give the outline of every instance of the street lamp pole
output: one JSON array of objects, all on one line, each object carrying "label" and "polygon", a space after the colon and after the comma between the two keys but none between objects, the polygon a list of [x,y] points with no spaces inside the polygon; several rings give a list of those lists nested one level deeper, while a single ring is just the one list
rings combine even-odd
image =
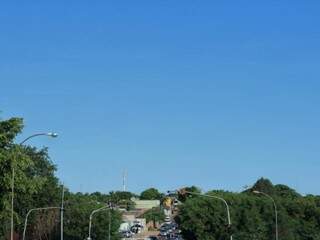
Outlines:
[{"label": "street lamp pole", "polygon": [[[184,191],[184,193],[193,194],[191,195],[196,195],[204,197],[212,198],[217,199],[221,201],[225,204],[227,212],[227,218],[229,227],[230,227],[232,223],[231,224],[231,219],[229,206],[227,202],[224,198],[213,195],[197,193],[197,192]],[[230,239],[231,240],[233,240],[233,236],[231,234]]]},{"label": "street lamp pole", "polygon": [[23,237],[22,240],[25,240],[26,231],[28,219],[29,215],[34,211],[48,210],[53,209],[60,209],[60,207],[45,207],[43,208],[38,208],[30,209],[27,214],[25,220],[23,233]]},{"label": "street lamp pole", "polygon": [[[15,169],[14,167],[15,157],[12,166],[12,172],[11,189],[11,230],[10,239],[13,240],[14,228],[14,194],[15,176]],[[19,145],[22,145],[27,141],[32,138],[40,136],[46,136],[55,138],[59,135],[56,133],[48,132],[50,133],[40,133],[34,134],[24,139]]]},{"label": "street lamp pole", "polygon": [[276,226],[275,233],[275,239],[278,240],[278,212],[276,203],[274,199],[269,195],[263,192],[259,191],[253,191],[253,193],[257,194],[261,194],[265,196],[270,199],[273,203],[275,214],[275,228]]},{"label": "street lamp pole", "polygon": [[108,212],[108,216],[109,220],[108,218],[109,223],[108,226],[109,224],[108,229],[108,240],[111,240],[111,210],[110,208]]},{"label": "street lamp pole", "polygon": [[[108,205],[92,211],[89,218],[89,229],[88,236],[87,240],[92,240],[91,235],[92,221],[93,215],[101,211],[104,211],[109,209],[110,211],[110,206]],[[108,236],[109,240],[110,240],[111,233],[110,232],[111,228],[110,221],[111,215],[109,215],[109,232]]]},{"label": "street lamp pole", "polygon": [[60,236],[61,240],[63,240],[63,234],[64,230],[63,232],[64,222],[64,202],[65,188],[63,184],[62,186],[62,193],[61,204],[60,213],[61,211],[60,216],[61,219],[60,224]]}]

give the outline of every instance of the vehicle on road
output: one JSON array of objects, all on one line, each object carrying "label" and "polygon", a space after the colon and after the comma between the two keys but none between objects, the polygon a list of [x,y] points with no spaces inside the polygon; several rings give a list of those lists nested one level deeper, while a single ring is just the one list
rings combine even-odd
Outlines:
[{"label": "vehicle on road", "polygon": [[130,231],[124,231],[120,232],[121,237],[124,238],[131,238],[133,235],[134,234]]},{"label": "vehicle on road", "polygon": [[135,234],[136,234],[140,233],[143,229],[144,227],[140,224],[137,224],[133,225],[130,229],[131,232]]}]

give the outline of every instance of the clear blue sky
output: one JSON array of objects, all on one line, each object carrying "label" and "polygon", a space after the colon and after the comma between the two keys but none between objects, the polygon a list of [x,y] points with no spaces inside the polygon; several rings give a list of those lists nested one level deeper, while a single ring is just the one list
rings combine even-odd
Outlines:
[{"label": "clear blue sky", "polygon": [[191,184],[198,185],[205,190],[221,188],[233,191],[241,191],[243,186],[252,184],[261,176],[268,177],[275,183],[284,183],[303,193],[320,194],[320,142],[320,72],[320,5],[319,1],[142,1],[26,1],[12,1],[0,3],[0,74],[1,88],[0,101],[1,119],[19,115],[25,119],[26,128],[18,140],[38,131],[56,130],[61,136],[55,140],[43,138],[35,139],[31,143],[37,146],[49,146],[52,159],[58,166],[57,176],[73,191],[108,191],[121,189],[121,177],[123,169],[127,169],[129,174],[128,190],[137,192],[152,186],[164,191]]}]

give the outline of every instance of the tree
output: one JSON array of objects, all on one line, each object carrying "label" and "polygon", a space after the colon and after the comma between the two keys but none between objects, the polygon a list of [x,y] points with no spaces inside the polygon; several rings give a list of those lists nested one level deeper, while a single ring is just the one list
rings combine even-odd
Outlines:
[{"label": "tree", "polygon": [[[62,190],[58,180],[54,175],[56,169],[54,165],[50,162],[47,150],[46,148],[39,150],[27,146],[23,148],[24,154],[28,156],[32,161],[29,167],[23,169],[26,181],[35,183],[31,186],[26,185],[26,187],[35,187],[37,190],[31,195],[32,188],[24,193],[20,192],[16,195],[15,202],[16,203],[15,208],[23,223],[27,211],[33,208],[44,207],[59,207]],[[29,222],[28,233],[29,238],[36,239],[40,239],[46,236],[55,236],[57,228],[59,224],[59,210],[51,211],[34,212],[31,217]],[[17,228],[21,234],[23,225],[21,223],[21,227]]]},{"label": "tree", "polygon": [[14,144],[14,140],[17,134],[21,133],[23,126],[23,122],[21,118],[13,118],[4,121],[0,121],[0,222],[2,223],[0,226],[0,239],[4,239],[5,234],[8,232],[10,224],[10,187],[11,171],[13,163],[12,155],[12,151]]},{"label": "tree", "polygon": [[287,186],[282,184],[278,184],[274,186],[275,193],[276,195],[281,197],[294,199],[295,198],[301,197],[301,195],[294,190]]},{"label": "tree", "polygon": [[[272,201],[264,196],[253,194],[248,191],[241,193],[233,193],[221,191],[211,191],[207,194],[213,194],[224,198],[229,203],[232,222],[232,229],[227,229],[226,212],[225,206],[217,201],[200,196],[195,196],[187,198],[179,208],[179,213],[176,220],[180,224],[185,240],[229,240],[230,233],[233,233],[234,239],[241,240],[252,239],[267,240],[273,238],[275,234],[275,214]],[[316,240],[320,240],[320,212],[319,208],[320,204],[320,197],[309,195],[304,197],[297,193],[292,189],[284,185],[273,185],[268,179],[260,179],[255,185],[255,189],[273,194],[272,196],[276,202],[278,210],[279,239],[286,240],[306,240],[304,239]]]},{"label": "tree", "polygon": [[23,126],[23,119],[21,118],[10,118],[12,119],[1,121],[0,119],[0,149],[2,150],[6,150],[11,147],[14,143],[14,140],[17,135],[22,132]]},{"label": "tree", "polygon": [[140,194],[140,199],[143,200],[162,200],[160,199],[164,196],[156,189],[154,188],[151,188],[147,189]]},{"label": "tree", "polygon": [[114,202],[112,203],[117,203],[122,200],[131,200],[132,197],[136,197],[135,196],[133,193],[124,191],[115,191],[117,192],[111,191],[109,194],[110,201]]},{"label": "tree", "polygon": [[178,200],[182,202],[184,202],[189,198],[195,197],[196,196],[191,193],[201,194],[199,193],[201,193],[201,189],[195,186],[190,186],[192,187],[187,187],[183,188],[178,191]]},{"label": "tree", "polygon": [[[97,202],[93,195],[78,193],[75,194],[69,193],[66,194],[65,217],[65,238],[69,240],[82,240],[88,238],[88,233],[89,217],[92,211],[99,208],[103,207],[106,203]],[[95,239],[108,240],[108,227],[109,223],[108,210],[105,211],[102,211],[94,215],[92,223],[92,238]],[[121,222],[121,216],[119,212],[112,210],[111,213],[111,234],[112,240],[119,240],[118,232]]]},{"label": "tree", "polygon": [[165,217],[164,211],[159,207],[156,207],[149,210],[142,215],[143,218],[145,218],[147,223],[151,222],[151,221],[153,222],[153,226],[155,227],[157,223],[162,222],[164,221]]},{"label": "tree", "polygon": [[253,186],[251,190],[254,190],[263,192],[267,194],[273,195],[275,192],[274,186],[273,186],[272,182],[268,179],[264,178],[260,178]]},{"label": "tree", "polygon": [[113,192],[113,191],[109,193],[108,200],[109,201],[118,206],[127,210],[131,210],[134,209],[135,204],[134,203],[131,199],[136,196],[136,195],[130,192],[120,191]]},{"label": "tree", "polygon": [[[15,190],[14,209],[15,231],[21,232],[23,227],[22,223],[28,210],[32,208],[56,205],[59,200],[59,187],[58,180],[54,175],[55,167],[51,162],[46,148],[42,149],[38,149],[27,146],[23,146],[14,143],[15,137],[23,130],[23,120],[20,118],[12,118],[8,120],[0,121],[0,222],[4,224],[0,224],[0,239],[4,239],[4,236],[9,232],[10,226],[9,227],[11,209],[10,205],[11,193],[12,168],[15,167]],[[31,227],[35,224],[33,217],[30,222]]]},{"label": "tree", "polygon": [[218,200],[204,197],[200,196],[194,196],[191,198],[187,198],[183,205],[180,206],[179,213],[176,220],[180,226],[185,239],[189,240],[194,239],[200,240],[201,239],[207,240],[224,239],[229,239],[230,231],[228,224],[225,207],[223,203]]}]

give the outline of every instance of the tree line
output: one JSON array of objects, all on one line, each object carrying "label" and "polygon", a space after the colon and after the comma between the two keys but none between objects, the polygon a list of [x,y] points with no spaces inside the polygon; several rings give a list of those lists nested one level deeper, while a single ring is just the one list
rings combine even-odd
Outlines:
[{"label": "tree line", "polygon": [[[265,240],[274,238],[275,229],[272,202],[263,196],[253,194],[252,190],[257,190],[267,193],[275,199],[279,212],[279,240],[320,240],[320,196],[309,195],[303,196],[285,185],[274,185],[267,179],[262,178],[255,183],[252,189],[237,193],[218,190],[210,191],[206,194],[223,197],[230,205],[232,224],[230,228],[227,223],[225,207],[221,202],[196,195],[181,194],[176,196],[181,202],[176,219],[186,240],[218,240],[229,239],[231,233],[235,240],[254,239]],[[56,167],[50,159],[47,148],[38,149],[27,145],[22,146],[15,143],[15,139],[23,131],[23,118],[12,118],[7,120],[0,120],[0,239],[9,239],[11,210],[11,187],[12,167],[16,168],[15,175],[15,187],[14,218],[16,239],[21,239],[24,222],[28,210],[37,207],[60,206],[62,187],[58,179],[55,175]],[[110,201],[123,209],[129,210],[134,209],[134,203],[132,197],[148,200],[162,200],[167,196],[154,188],[150,188],[138,195],[130,192],[111,192],[106,194],[98,192],[90,193],[73,193],[67,190],[65,194],[65,206],[64,239],[69,240],[82,240],[87,237],[89,216],[92,211],[103,206]],[[60,239],[60,211],[56,210],[42,211],[31,214],[27,230],[26,240],[35,240],[39,239],[54,240]],[[107,240],[109,219],[104,211],[93,219],[92,239]],[[121,221],[121,212],[117,210],[111,210],[111,234],[112,240],[120,239],[118,232]],[[149,221],[161,221],[164,217],[162,210],[158,208],[147,212],[143,215]],[[196,187],[189,187],[190,192],[202,193],[200,189]]]},{"label": "tree line", "polygon": [[[221,201],[197,195],[183,195],[181,199],[183,202],[176,220],[180,225],[181,229],[186,240],[209,240],[230,239],[230,235],[237,240],[257,239],[264,240],[275,239],[275,212],[273,202],[268,198],[263,195],[257,195],[252,191],[257,191],[266,193],[274,199],[278,212],[278,225],[279,239],[284,240],[320,240],[320,196],[309,195],[303,196],[287,186],[283,185],[274,185],[267,179],[261,178],[255,183],[251,189],[239,193],[235,193],[219,190],[210,191],[205,194],[221,197],[227,201],[230,207],[232,223],[231,227],[228,225],[227,218],[226,208]],[[202,192],[194,187],[192,191]]]},{"label": "tree line", "polygon": [[[10,239],[11,199],[11,189],[12,169],[14,166],[15,172],[15,182],[14,186],[15,190],[14,201],[14,225],[15,239],[21,239],[23,230],[25,217],[30,209],[46,207],[61,207],[62,186],[58,179],[55,175],[56,167],[52,162],[49,156],[47,148],[38,149],[27,145],[16,144],[15,139],[22,131],[24,126],[22,118],[11,118],[7,120],[0,120],[0,234],[0,239]],[[139,195],[129,192],[124,192],[118,191],[105,194],[98,192],[90,193],[71,193],[67,188],[65,193],[64,214],[64,238],[68,240],[82,240],[88,236],[88,228],[89,216],[92,211],[102,207],[110,202],[124,210],[132,210],[134,207],[133,197],[144,199],[159,199],[162,195],[156,189],[150,188]],[[26,240],[34,240],[38,239],[55,240],[60,239],[60,209],[37,211],[30,214],[26,234]],[[108,212],[104,211],[93,217],[92,232],[92,239],[107,239],[108,233],[109,218],[105,216]],[[111,210],[111,234],[112,240],[119,239],[118,229],[121,223],[121,212],[117,210]]]}]

